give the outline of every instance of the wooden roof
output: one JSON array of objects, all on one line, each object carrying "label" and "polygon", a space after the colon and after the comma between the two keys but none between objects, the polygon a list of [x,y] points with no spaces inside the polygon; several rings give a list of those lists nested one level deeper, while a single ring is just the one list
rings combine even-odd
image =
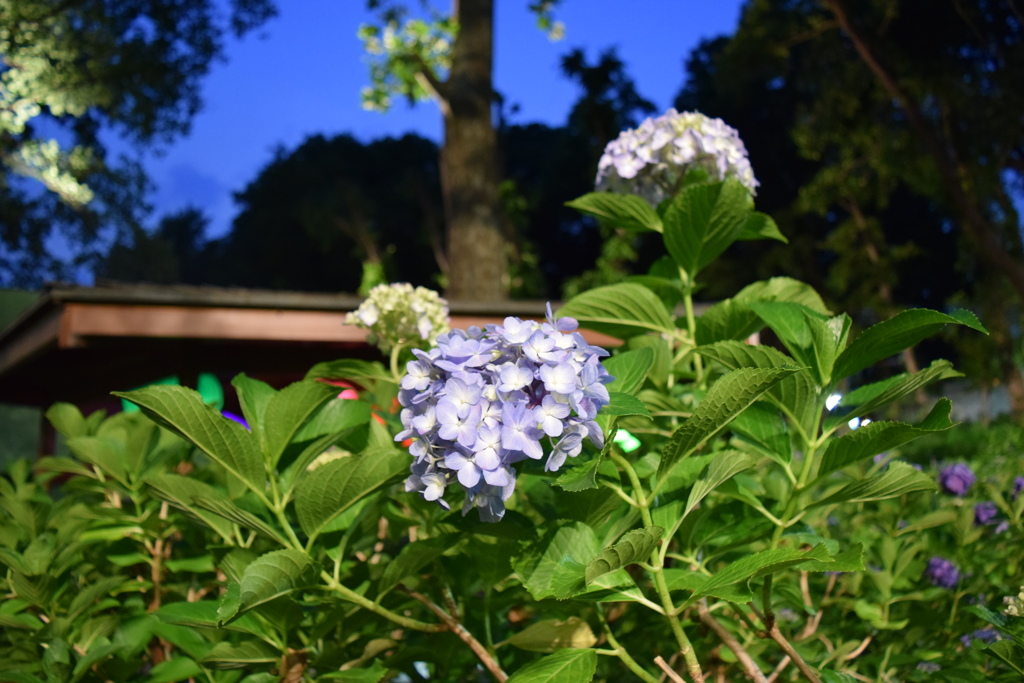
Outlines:
[{"label": "wooden roof", "polygon": [[[36,302],[0,332],[0,402],[45,407],[57,401],[90,402],[114,390],[130,389],[169,375],[178,375],[184,382],[204,371],[228,378],[243,371],[277,385],[300,379],[314,363],[341,358],[380,359],[380,353],[366,342],[367,331],[344,323],[345,314],[357,308],[363,299],[349,294],[329,294],[201,287],[102,283],[94,287],[51,285]],[[494,303],[449,302],[452,328],[499,323],[508,315],[541,320],[545,314],[545,301],[507,301]],[[607,336],[584,332],[589,342],[609,346],[619,342]]]}]

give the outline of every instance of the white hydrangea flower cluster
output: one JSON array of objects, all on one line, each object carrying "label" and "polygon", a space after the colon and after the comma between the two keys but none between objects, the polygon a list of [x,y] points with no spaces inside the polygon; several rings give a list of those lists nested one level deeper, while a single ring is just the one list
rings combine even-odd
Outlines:
[{"label": "white hydrangea flower cluster", "polygon": [[626,130],[607,145],[599,163],[596,185],[598,190],[638,195],[654,206],[674,194],[685,175],[691,168],[701,168],[720,181],[732,176],[754,193],[759,183],[754,176],[745,147],[736,130],[717,118],[712,119],[698,112],[679,112],[670,108],[663,116],[646,119],[638,128]]},{"label": "white hydrangea flower cluster", "polygon": [[381,284],[370,290],[369,294],[357,310],[346,315],[346,323],[370,330],[369,342],[378,346],[385,353],[389,353],[399,343],[416,340],[433,342],[437,335],[447,331],[449,311],[447,302],[434,291],[423,287],[414,287],[408,283]]}]

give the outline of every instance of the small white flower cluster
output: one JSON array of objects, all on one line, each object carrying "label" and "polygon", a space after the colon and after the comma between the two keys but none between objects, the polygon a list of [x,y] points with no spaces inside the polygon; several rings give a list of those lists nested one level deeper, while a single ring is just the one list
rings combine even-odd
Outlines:
[{"label": "small white flower cluster", "polygon": [[449,310],[446,301],[434,291],[423,287],[414,288],[408,283],[381,284],[371,289],[367,298],[356,311],[349,313],[346,317],[346,323],[370,330],[369,342],[379,347],[385,353],[389,353],[398,343],[416,340],[433,342],[437,335],[447,331]]},{"label": "small white flower cluster", "polygon": [[1007,606],[1005,610],[1006,615],[1018,617],[1024,617],[1024,587],[1022,587],[1020,593],[1016,596],[1010,596],[1004,597],[1004,601]]},{"label": "small white flower cluster", "polygon": [[654,206],[674,194],[688,171],[693,168],[701,168],[720,181],[732,176],[754,193],[759,183],[754,176],[745,147],[736,130],[717,118],[713,119],[697,112],[679,112],[670,108],[663,116],[646,119],[638,128],[626,130],[607,145],[599,163],[596,185],[598,190],[638,195]]}]

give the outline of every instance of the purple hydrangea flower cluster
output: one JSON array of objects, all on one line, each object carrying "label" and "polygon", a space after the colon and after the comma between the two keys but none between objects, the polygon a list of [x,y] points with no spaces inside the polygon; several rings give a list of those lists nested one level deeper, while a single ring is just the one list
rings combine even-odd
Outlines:
[{"label": "purple hydrangea flower cluster", "polygon": [[679,112],[670,108],[663,116],[646,119],[638,128],[626,130],[607,145],[599,163],[596,184],[598,190],[636,194],[655,206],[675,192],[689,169],[702,168],[717,180],[734,177],[753,193],[759,184],[754,176],[745,147],[736,130],[717,118],[710,118],[698,112]]},{"label": "purple hydrangea flower cluster", "polygon": [[429,351],[413,350],[417,359],[408,363],[399,394],[403,430],[394,440],[413,439],[409,449],[414,461],[405,488],[449,508],[443,497],[447,486],[457,479],[466,492],[463,515],[476,506],[483,521],[499,522],[516,483],[513,464],[527,459],[542,460],[547,449],[545,471],[557,471],[567,458],[579,455],[586,437],[598,448],[604,448],[604,432],[595,421],[598,411],[610,401],[606,384],[613,380],[599,360],[609,352],[588,344],[576,330],[578,322],[566,317],[554,321],[549,303],[545,324],[507,316],[501,325],[455,330],[437,337],[437,346]]},{"label": "purple hydrangea flower cluster", "polygon": [[976,478],[972,470],[962,463],[957,463],[941,470],[939,477],[939,482],[942,488],[947,492],[957,496],[963,496],[970,488],[974,483]]},{"label": "purple hydrangea flower cluster", "polygon": [[933,585],[944,588],[953,588],[960,582],[960,572],[954,563],[947,559],[940,556],[933,556],[929,561],[925,574]]},{"label": "purple hydrangea flower cluster", "polygon": [[998,632],[991,628],[985,628],[977,630],[970,634],[966,634],[961,637],[961,642],[965,647],[969,647],[973,639],[986,644],[990,644],[1001,639]]},{"label": "purple hydrangea flower cluster", "polygon": [[984,501],[975,505],[974,510],[974,524],[977,526],[983,526],[989,524],[998,514],[998,508],[994,502],[990,501]]}]

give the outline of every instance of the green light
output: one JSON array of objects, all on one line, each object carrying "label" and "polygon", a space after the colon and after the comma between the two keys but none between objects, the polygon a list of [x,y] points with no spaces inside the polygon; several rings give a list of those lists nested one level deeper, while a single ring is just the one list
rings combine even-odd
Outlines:
[{"label": "green light", "polygon": [[[133,390],[143,388],[147,386],[158,385],[179,385],[180,381],[178,375],[171,375],[138,387],[134,387]],[[125,399],[121,399],[122,409],[125,412],[137,412],[141,409],[134,403]]]},{"label": "green light", "polygon": [[[211,373],[199,373],[197,380],[197,390],[203,399],[204,403],[213,407],[219,411],[223,409],[224,403],[224,391],[219,379]],[[180,385],[180,379],[176,374],[149,383],[135,389],[156,385]],[[139,406],[122,398],[122,408],[124,412],[134,412],[139,411]]]},{"label": "green light", "polygon": [[641,446],[641,441],[624,429],[619,429],[615,435],[614,442],[626,453],[632,452]]}]

